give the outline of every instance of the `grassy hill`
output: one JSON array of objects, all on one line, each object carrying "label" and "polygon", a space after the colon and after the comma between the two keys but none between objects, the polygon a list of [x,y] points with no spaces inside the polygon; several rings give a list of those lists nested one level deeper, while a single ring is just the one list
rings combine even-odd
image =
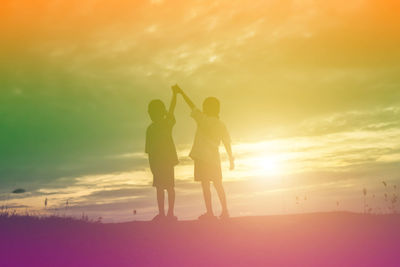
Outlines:
[{"label": "grassy hill", "polygon": [[94,223],[62,218],[39,218],[24,216],[0,216],[0,266],[247,266],[400,266],[400,215],[366,215],[336,212],[338,213],[316,213],[312,214],[233,218],[227,222],[217,221],[213,222],[181,221],[174,223],[133,222],[109,224]]}]

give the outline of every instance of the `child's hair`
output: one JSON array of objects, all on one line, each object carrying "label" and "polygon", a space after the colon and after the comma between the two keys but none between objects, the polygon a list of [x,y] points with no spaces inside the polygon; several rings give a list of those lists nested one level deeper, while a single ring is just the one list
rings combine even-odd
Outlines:
[{"label": "child's hair", "polygon": [[149,105],[148,106],[148,112],[152,121],[155,122],[155,121],[159,121],[165,117],[167,113],[165,105],[161,100],[157,99],[150,101]]},{"label": "child's hair", "polygon": [[216,117],[218,117],[220,112],[220,103],[218,99],[214,97],[209,97],[205,99],[203,103],[203,111],[206,115]]}]

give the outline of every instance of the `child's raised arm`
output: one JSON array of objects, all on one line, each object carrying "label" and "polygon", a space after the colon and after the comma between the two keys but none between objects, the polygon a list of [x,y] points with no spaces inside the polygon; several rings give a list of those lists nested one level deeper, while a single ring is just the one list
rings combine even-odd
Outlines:
[{"label": "child's raised arm", "polygon": [[175,88],[175,90],[176,90],[180,93],[181,93],[182,96],[185,101],[190,108],[193,109],[196,107],[194,103],[192,101],[183,91],[177,84],[172,87]]},{"label": "child's raised arm", "polygon": [[177,94],[178,92],[174,86],[172,88],[173,94],[170,104],[169,110],[168,112],[168,116],[172,117],[174,114],[175,109],[177,100]]}]

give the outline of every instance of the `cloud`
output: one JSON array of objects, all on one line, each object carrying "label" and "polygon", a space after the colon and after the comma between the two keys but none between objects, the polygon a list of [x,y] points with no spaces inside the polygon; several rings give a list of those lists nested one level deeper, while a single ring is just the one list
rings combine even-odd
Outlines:
[{"label": "cloud", "polygon": [[369,131],[374,132],[394,130],[400,128],[400,124],[397,118],[400,114],[400,106],[391,106],[387,107],[382,107],[378,108],[374,107],[370,109],[347,111],[326,116],[317,116],[312,119],[303,121],[301,127],[307,130],[308,133],[317,135],[329,133],[352,131]]}]

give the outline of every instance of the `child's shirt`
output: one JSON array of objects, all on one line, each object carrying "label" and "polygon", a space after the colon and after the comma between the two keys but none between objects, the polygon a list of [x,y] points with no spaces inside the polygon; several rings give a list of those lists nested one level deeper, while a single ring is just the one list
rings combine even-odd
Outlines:
[{"label": "child's shirt", "polygon": [[226,143],[231,143],[230,136],[225,125],[219,118],[215,117],[208,116],[200,111],[199,109],[195,108],[192,111],[191,115],[197,124],[197,130],[195,136],[194,142],[190,153],[190,157],[195,160],[201,160],[206,162],[215,163],[219,163],[220,159],[219,152],[219,146],[222,141]]},{"label": "child's shirt", "polygon": [[145,151],[149,157],[149,161],[152,166],[169,165],[178,165],[178,159],[176,150],[172,135],[172,129],[176,122],[174,116],[167,116],[166,118],[158,122],[154,122],[149,125],[146,132],[146,136]]}]

